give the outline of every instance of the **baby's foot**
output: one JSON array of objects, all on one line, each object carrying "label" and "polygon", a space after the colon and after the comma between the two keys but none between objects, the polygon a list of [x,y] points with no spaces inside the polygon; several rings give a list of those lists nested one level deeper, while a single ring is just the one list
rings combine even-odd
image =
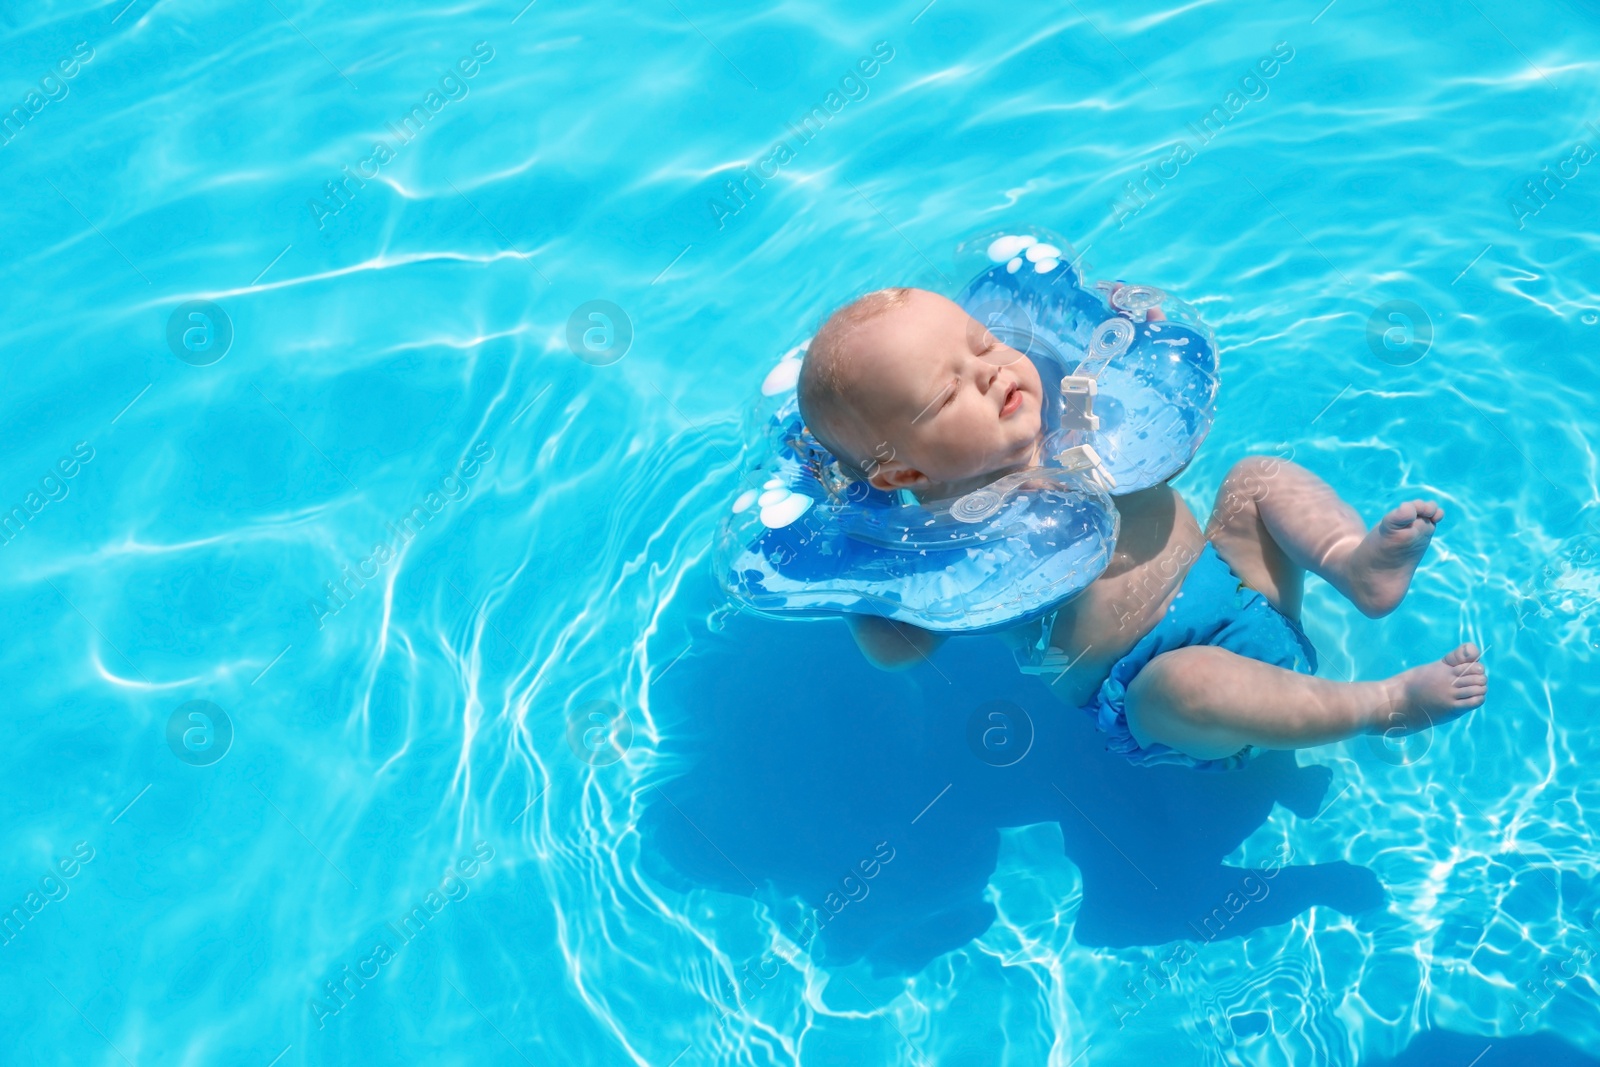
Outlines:
[{"label": "baby's foot", "polygon": [[1435,501],[1416,500],[1403,503],[1390,512],[1369,532],[1352,552],[1345,566],[1346,595],[1369,618],[1379,618],[1393,611],[1407,593],[1414,572],[1445,513]]},{"label": "baby's foot", "polygon": [[1379,731],[1397,728],[1407,734],[1437,725],[1464,714],[1482,705],[1486,697],[1486,674],[1477,646],[1467,642],[1438,661],[1407,670],[1381,683],[1388,691],[1387,719],[1374,728]]}]

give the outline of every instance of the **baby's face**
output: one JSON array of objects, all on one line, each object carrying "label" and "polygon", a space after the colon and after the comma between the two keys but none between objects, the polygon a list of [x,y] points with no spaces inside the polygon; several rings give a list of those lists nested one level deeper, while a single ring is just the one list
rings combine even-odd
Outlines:
[{"label": "baby's face", "polygon": [[1041,436],[1042,382],[1031,360],[1001,342],[948,298],[915,289],[904,304],[890,309],[857,328],[848,343],[853,355],[851,402],[861,417],[854,443],[872,484],[881,490],[970,481],[986,474],[1035,463]]}]

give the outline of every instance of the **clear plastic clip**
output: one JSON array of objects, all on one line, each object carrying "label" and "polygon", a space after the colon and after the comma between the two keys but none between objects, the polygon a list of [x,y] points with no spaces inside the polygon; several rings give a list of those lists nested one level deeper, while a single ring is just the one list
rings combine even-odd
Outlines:
[{"label": "clear plastic clip", "polygon": [[1116,487],[1115,478],[1105,467],[1103,462],[1091,445],[1083,444],[1065,450],[1054,457],[1066,472],[1086,473],[1090,480],[1108,493]]},{"label": "clear plastic clip", "polygon": [[1061,428],[1065,430],[1099,431],[1099,420],[1092,410],[1097,393],[1097,379],[1084,375],[1071,375],[1063,378],[1061,384],[1062,403]]}]

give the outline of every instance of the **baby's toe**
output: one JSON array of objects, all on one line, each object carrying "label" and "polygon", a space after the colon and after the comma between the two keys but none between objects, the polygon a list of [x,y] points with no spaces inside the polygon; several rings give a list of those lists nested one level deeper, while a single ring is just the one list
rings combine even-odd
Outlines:
[{"label": "baby's toe", "polygon": [[1418,510],[1415,502],[1408,501],[1400,504],[1385,516],[1385,520],[1390,526],[1401,527],[1409,526],[1418,516]]}]

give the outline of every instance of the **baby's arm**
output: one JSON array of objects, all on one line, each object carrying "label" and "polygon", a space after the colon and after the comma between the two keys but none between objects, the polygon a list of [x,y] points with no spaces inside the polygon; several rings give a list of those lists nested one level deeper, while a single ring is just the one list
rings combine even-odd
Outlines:
[{"label": "baby's arm", "polygon": [[929,657],[946,639],[942,636],[912,625],[872,616],[848,615],[846,620],[852,634],[867,660],[880,669],[891,671],[903,670]]}]

